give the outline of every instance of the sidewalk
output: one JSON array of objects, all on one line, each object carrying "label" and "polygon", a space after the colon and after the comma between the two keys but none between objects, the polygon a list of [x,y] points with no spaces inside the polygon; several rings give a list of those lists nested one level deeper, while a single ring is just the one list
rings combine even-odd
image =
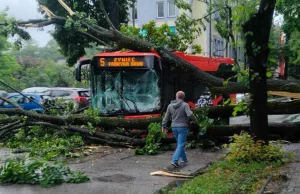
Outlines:
[{"label": "sidewalk", "polygon": [[283,189],[282,189],[280,194],[300,194],[300,143],[296,143],[298,144],[293,144],[284,146],[284,150],[294,153],[295,157],[294,162],[288,164],[287,169],[287,173],[288,181],[284,184]]},{"label": "sidewalk", "polygon": [[[124,150],[121,152],[108,155],[104,157],[94,154],[85,158],[84,162],[68,165],[74,170],[80,170],[88,174],[91,180],[90,182],[81,184],[64,184],[49,188],[42,188],[38,185],[20,185],[14,184],[4,186],[0,185],[0,194],[58,194],[62,193],[69,194],[131,194],[152,194],[177,179],[170,177],[149,176],[151,172],[161,170],[170,164],[173,151],[169,151],[155,156],[133,156],[133,150]],[[187,156],[189,160],[189,164],[182,169],[184,172],[193,173],[206,166],[210,163],[217,160],[223,153],[223,149],[216,152],[204,152],[196,149],[187,151]],[[0,156],[8,156],[9,152],[2,150],[3,152]]]}]

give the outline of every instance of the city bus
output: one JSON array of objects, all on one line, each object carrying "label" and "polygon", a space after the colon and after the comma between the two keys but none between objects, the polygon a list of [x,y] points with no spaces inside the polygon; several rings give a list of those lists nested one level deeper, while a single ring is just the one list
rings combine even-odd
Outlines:
[{"label": "city bus", "polygon": [[[193,109],[197,101],[203,93],[207,90],[206,86],[190,74],[185,74],[181,68],[175,68],[164,63],[160,56],[155,51],[149,52],[119,51],[117,52],[103,52],[95,55],[93,58],[81,60],[76,67],[76,77],[77,81],[81,81],[81,73],[83,68],[87,68],[90,74],[89,79],[91,86],[91,103],[92,107],[99,110],[102,116],[123,116],[126,118],[144,118],[161,115],[166,109],[171,100],[175,98],[176,92],[180,90],[185,92],[186,96],[186,101]],[[213,58],[186,54],[181,52],[172,52],[177,56],[204,71],[212,74],[225,80],[237,74],[231,69],[234,64],[234,60],[230,58]],[[220,96],[216,96],[212,94],[212,101],[215,106],[221,103],[224,97]],[[234,101],[235,95],[230,95],[230,98]]]}]

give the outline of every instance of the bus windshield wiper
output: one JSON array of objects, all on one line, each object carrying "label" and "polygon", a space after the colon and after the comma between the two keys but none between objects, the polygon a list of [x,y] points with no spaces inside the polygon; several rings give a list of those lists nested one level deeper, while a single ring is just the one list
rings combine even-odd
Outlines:
[{"label": "bus windshield wiper", "polygon": [[123,98],[126,100],[132,103],[134,106],[136,113],[140,113],[140,112],[135,102],[127,98]]},{"label": "bus windshield wiper", "polygon": [[[127,98],[122,96],[117,89],[116,91],[121,100],[123,100],[130,110],[131,110],[130,106],[128,105],[127,101],[131,102],[134,106],[136,113],[139,113],[140,112],[135,102]],[[110,81],[114,82],[114,80],[109,76],[107,77],[111,80]]]}]

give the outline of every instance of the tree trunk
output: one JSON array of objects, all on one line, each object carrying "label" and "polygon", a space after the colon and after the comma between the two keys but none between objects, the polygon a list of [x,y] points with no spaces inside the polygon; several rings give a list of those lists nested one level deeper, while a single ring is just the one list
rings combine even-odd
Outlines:
[{"label": "tree trunk", "polygon": [[[284,59],[285,59],[285,64],[284,75],[284,79],[287,80],[288,78],[289,64],[289,57],[287,53]],[[288,42],[290,38],[290,33],[286,33],[286,40],[285,45],[288,45]],[[287,52],[286,50],[285,53]]]},{"label": "tree trunk", "polygon": [[261,0],[261,1],[258,13],[250,18],[243,27],[243,31],[246,35],[246,52],[248,57],[249,69],[250,91],[251,95],[250,114],[251,128],[251,132],[256,140],[264,140],[267,145],[268,141],[268,128],[267,105],[267,83],[266,74],[267,62],[269,51],[268,45],[274,10],[276,2],[276,0]]},{"label": "tree trunk", "polygon": [[[226,125],[222,126],[212,126],[208,127],[207,131],[207,135],[212,137],[223,136],[231,136],[235,134],[239,134],[243,131],[247,132],[251,132],[250,128],[252,127],[248,124],[243,124],[245,125],[236,125],[230,126]],[[268,126],[269,134],[278,134],[282,136],[282,137],[289,134],[293,134],[295,138],[296,138],[300,136],[300,123],[270,123]]]},{"label": "tree trunk", "polygon": [[107,5],[108,3],[107,10],[108,14],[110,19],[112,23],[116,28],[117,29],[121,28],[120,27],[119,14],[119,8],[117,0],[108,0]]},{"label": "tree trunk", "polygon": [[[102,44],[103,44],[103,40],[115,43],[119,50],[124,48],[136,51],[145,52],[151,52],[152,49],[155,49],[161,57],[164,63],[162,64],[171,66],[174,68],[181,69],[183,73],[189,74],[211,89],[215,86],[215,90],[222,90],[222,94],[235,93],[245,93],[249,92],[249,88],[242,84],[238,83],[230,82],[227,87],[223,87],[223,82],[221,79],[204,72],[198,68],[191,64],[183,60],[169,51],[160,47],[158,47],[151,43],[134,37],[130,37],[125,35],[114,29],[112,24],[109,29],[104,28],[100,26],[89,23],[76,15],[70,8],[66,8],[70,15],[75,21],[79,21],[82,25],[88,29],[88,31],[83,33],[87,36],[93,36],[95,40]],[[53,24],[60,25],[65,25],[67,18],[52,15],[46,8],[42,9],[48,14],[49,19],[38,19],[26,21],[16,22],[16,26],[17,25],[24,27],[42,27]],[[300,92],[300,86],[296,84],[289,84],[288,87],[277,87],[281,85],[274,81],[271,83],[268,82],[268,90],[275,91],[284,91],[291,92],[295,93]],[[261,11],[256,15],[264,20],[256,19],[257,27],[259,27],[255,32],[258,33],[259,29],[267,30],[269,24],[265,22],[269,15],[265,13],[270,11],[269,7],[266,11]],[[116,5],[116,0],[109,1],[110,4],[109,9],[112,9],[112,5]],[[262,0],[262,4],[261,8],[266,4],[267,0]],[[268,5],[272,5],[275,0],[272,0]],[[258,38],[263,34],[256,34],[256,37]],[[252,31],[252,28],[251,28],[245,32]],[[250,43],[250,48],[253,40],[248,42]],[[109,21],[109,24],[114,23],[114,22]],[[252,54],[247,54],[250,56]],[[264,24],[260,23],[264,22]],[[284,84],[288,84],[287,82]]]},{"label": "tree trunk", "polygon": [[[121,128],[134,129],[132,128],[141,129],[147,129],[150,123],[160,123],[162,118],[160,117],[154,117],[143,119],[130,119],[116,118],[102,117],[96,118],[83,115],[71,115],[63,117],[52,116],[48,115],[40,114],[32,112],[20,110],[21,109],[0,109],[0,114],[7,114],[12,116],[11,117],[0,119],[0,125],[5,125],[13,122],[17,120],[23,120],[23,117],[13,116],[12,115],[27,116],[31,120],[41,121],[50,123],[61,126],[68,125],[86,125],[89,123],[93,124],[93,126],[104,129],[114,129]],[[268,102],[268,115],[289,114],[295,114],[300,113],[300,100],[296,100],[288,102]],[[206,107],[208,113],[208,117],[212,118],[225,117],[231,117],[235,106],[214,106],[212,107]],[[204,108],[197,108],[193,110],[195,114],[202,114]],[[245,115],[241,111],[238,115]]]}]

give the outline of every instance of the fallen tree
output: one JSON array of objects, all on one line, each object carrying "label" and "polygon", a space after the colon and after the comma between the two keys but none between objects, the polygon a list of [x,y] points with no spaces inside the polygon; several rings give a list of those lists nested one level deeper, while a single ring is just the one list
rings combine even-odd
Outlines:
[{"label": "fallen tree", "polygon": [[[93,124],[93,126],[105,129],[130,128],[145,129],[148,127],[150,123],[154,123],[161,122],[161,117],[153,117],[142,119],[126,119],[122,118],[100,117],[98,118],[89,116],[82,114],[78,115],[58,116],[54,116],[25,111],[22,109],[15,108],[13,109],[8,109],[0,108],[0,114],[10,115],[10,117],[0,119],[0,125],[7,124],[11,123],[17,120],[22,120],[22,116],[26,116],[31,119],[41,122],[45,122],[53,124],[60,126],[69,125],[86,125],[89,123]],[[300,112],[300,100],[296,100],[288,102],[268,102],[268,115],[289,114],[296,114]],[[195,114],[203,114],[203,111],[207,112],[207,116],[211,118],[224,117],[231,117],[235,106],[213,106],[211,107],[201,108],[197,108],[193,109]],[[244,115],[244,112],[239,112],[238,115]]]},{"label": "fallen tree", "polygon": [[[115,118],[101,117],[97,118],[82,114],[80,115],[56,116],[47,115],[23,110],[21,107],[11,109],[0,109],[0,114],[10,115],[11,116],[0,119],[0,137],[7,137],[17,133],[19,128],[26,127],[37,126],[78,133],[88,140],[106,145],[124,147],[141,146],[145,144],[145,139],[141,139],[139,135],[143,134],[147,134],[147,128],[152,123],[161,123],[161,117],[155,117],[143,119],[131,119]],[[212,137],[223,136],[229,136],[240,133],[242,131],[249,131],[251,125],[238,125],[230,126],[209,126],[207,130],[207,135]],[[268,102],[269,114],[286,114],[299,113],[300,104],[300,100],[294,100],[296,101],[284,102]],[[219,106],[215,107],[197,108],[193,110],[196,115],[207,111],[209,117],[213,118],[220,117],[230,117],[235,106]],[[270,133],[273,133],[282,135],[292,133],[299,136],[300,128],[300,124],[298,123],[291,124],[286,123],[284,124],[270,124],[269,127]],[[175,142],[175,138],[168,138],[161,141],[164,143],[170,143]],[[95,127],[95,131],[91,131],[87,127],[90,123]],[[193,133],[189,138],[197,138],[197,133]],[[124,128],[129,130],[120,130],[120,128]]]},{"label": "fallen tree", "polygon": [[[167,49],[149,42],[136,38],[127,36],[118,31],[112,23],[105,10],[101,0],[99,2],[104,16],[109,27],[105,28],[95,24],[88,19],[82,17],[80,13],[76,13],[62,0],[57,0],[69,14],[70,18],[58,16],[46,7],[41,6],[47,17],[46,19],[40,19],[18,22],[15,24],[22,27],[42,27],[50,25],[64,26],[68,22],[76,22],[78,27],[74,31],[95,40],[100,44],[108,46],[106,42],[113,43],[115,47],[110,50],[128,49],[137,51],[150,52],[154,50],[159,54],[163,61],[163,65],[170,66],[177,69],[181,69],[183,73],[189,74],[210,88],[215,94],[244,93],[249,92],[249,88],[244,83],[230,82],[224,86],[223,80],[205,72],[178,57]],[[19,118],[25,122],[17,125],[28,126],[34,126],[34,125],[51,127],[60,130],[65,130],[79,133],[88,138],[93,139],[106,144],[121,145],[140,145],[143,143],[139,139],[117,134],[110,134],[105,131],[120,128],[134,128],[145,129],[151,122],[160,122],[160,118],[136,119],[131,120],[125,119],[103,118],[99,120],[92,117],[85,117],[81,115],[72,115],[63,117],[44,115],[25,111],[18,107],[15,109],[0,109],[0,114],[16,115],[29,117],[26,120]],[[255,32],[255,39],[248,36],[247,43],[247,53],[250,57],[252,66],[257,67],[263,64],[268,53],[266,46],[266,42],[268,38],[270,20],[270,16],[274,9],[275,0],[269,2],[265,0],[261,0],[259,11],[257,15],[253,16],[245,26],[247,27],[247,32]],[[295,93],[300,93],[300,86],[298,83],[284,80],[268,80],[267,83],[263,83],[269,91],[281,91]],[[233,107],[222,107],[220,108],[210,108],[208,115],[211,117],[228,116],[232,113]],[[278,114],[282,111],[296,113],[295,104],[287,106],[283,104],[281,108],[277,108],[281,106],[278,104],[268,110],[271,115],[274,109],[274,114]],[[254,49],[252,43],[263,43],[256,46],[262,45],[261,53],[257,56],[249,51]],[[16,130],[10,121],[6,126],[2,126],[2,131],[6,130],[5,135]],[[259,38],[260,28],[253,30],[257,25],[264,26],[266,23],[266,29],[261,39]],[[92,132],[85,127],[79,126],[89,124],[99,128],[99,132]],[[260,135],[258,123],[260,122],[255,122],[255,132]],[[256,22],[260,18],[266,18],[263,24]],[[264,107],[265,118],[267,113],[266,106]],[[255,94],[259,94],[259,90],[255,90]],[[260,75],[266,72],[260,71]],[[259,103],[255,104],[259,109]],[[263,124],[267,124],[266,119]],[[252,86],[255,85],[253,81]],[[265,89],[265,87],[260,88]]]},{"label": "fallen tree", "polygon": [[[182,69],[184,73],[190,74],[209,88],[216,93],[226,94],[231,93],[244,93],[249,92],[249,88],[242,83],[230,82],[224,87],[222,80],[205,72],[176,56],[176,55],[164,48],[158,47],[152,43],[141,40],[137,38],[127,36],[123,34],[115,28],[107,14],[101,0],[100,3],[101,9],[106,20],[109,25],[109,28],[105,28],[94,24],[85,18],[81,18],[80,14],[76,13],[61,0],[57,1],[62,5],[69,14],[73,21],[80,23],[81,27],[74,30],[74,33],[79,33],[97,42],[101,45],[109,46],[106,42],[115,42],[115,47],[109,50],[119,50],[123,48],[144,52],[151,52],[153,49],[156,50],[163,60],[163,65],[171,66],[178,69]],[[45,6],[41,5],[41,10],[46,14],[47,18],[45,19],[34,19],[26,21],[22,21],[16,22],[16,25],[23,27],[35,27],[39,28],[51,25],[64,26],[69,18],[58,16],[55,14]],[[267,85],[269,91],[283,91],[295,93],[300,93],[300,85],[294,82],[283,80],[268,80]]]},{"label": "fallen tree", "polygon": [[[272,134],[276,134],[280,135],[284,137],[288,135],[292,137],[293,138],[298,138],[300,134],[300,123],[269,123],[268,125],[269,135]],[[250,124],[245,124],[241,125],[223,126],[212,126],[208,127],[207,131],[207,135],[210,136],[214,137],[219,136],[231,136],[235,134],[239,134],[243,131],[248,132],[250,132]]]}]

